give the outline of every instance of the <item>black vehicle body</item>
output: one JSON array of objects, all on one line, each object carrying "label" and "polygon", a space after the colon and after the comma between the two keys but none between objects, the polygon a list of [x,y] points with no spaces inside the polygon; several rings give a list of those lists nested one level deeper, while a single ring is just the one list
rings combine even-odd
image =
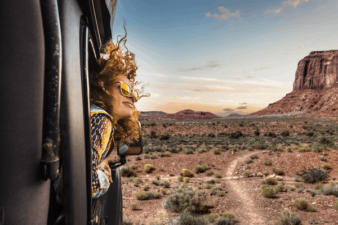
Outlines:
[{"label": "black vehicle body", "polygon": [[[113,182],[106,194],[97,199],[91,199],[91,155],[88,70],[99,56],[103,43],[112,37],[111,29],[117,0],[17,0],[17,1],[0,1],[0,64],[1,78],[0,83],[1,125],[0,147],[0,225],[7,224],[43,225],[62,224],[72,225],[97,224],[122,224],[122,208],[121,175],[117,165],[111,165]],[[57,208],[54,198],[51,182],[58,176],[61,164],[64,176],[64,208]],[[58,156],[58,145],[57,141],[59,130],[61,135],[60,148],[63,156]],[[125,163],[125,156],[121,156],[121,164]]]}]

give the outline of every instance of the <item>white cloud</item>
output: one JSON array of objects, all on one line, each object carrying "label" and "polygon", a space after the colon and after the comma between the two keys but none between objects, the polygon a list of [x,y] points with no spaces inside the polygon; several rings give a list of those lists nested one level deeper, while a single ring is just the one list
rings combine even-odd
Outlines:
[{"label": "white cloud", "polygon": [[282,8],[279,8],[273,11],[276,13],[280,13],[282,10]]},{"label": "white cloud", "polygon": [[291,7],[297,8],[296,7],[300,4],[306,2],[308,2],[308,0],[287,0],[282,3],[284,5],[282,6]]},{"label": "white cloud", "polygon": [[232,13],[226,8],[225,8],[222,6],[221,5],[218,9],[220,10],[222,14],[221,15],[215,14],[214,15],[215,18],[221,20],[226,20],[230,17],[238,17],[239,19],[240,15],[240,12],[237,10],[236,12]]},{"label": "white cloud", "polygon": [[275,9],[268,9],[264,11],[263,15],[271,15],[280,13],[283,9],[284,6],[284,8],[287,7],[291,7],[295,8],[302,3],[310,1],[308,0],[287,0],[282,2],[282,7]]},{"label": "white cloud", "polygon": [[211,17],[211,16],[210,12],[206,12],[208,13],[205,13],[206,17]]}]

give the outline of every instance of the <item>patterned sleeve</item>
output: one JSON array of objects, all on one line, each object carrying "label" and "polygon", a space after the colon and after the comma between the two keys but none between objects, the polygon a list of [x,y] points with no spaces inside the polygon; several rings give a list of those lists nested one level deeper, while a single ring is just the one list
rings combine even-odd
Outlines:
[{"label": "patterned sleeve", "polygon": [[109,181],[106,175],[99,169],[98,165],[108,156],[108,152],[110,147],[110,143],[113,135],[111,135],[113,127],[113,125],[109,117],[103,114],[96,114],[91,117],[92,148],[92,198],[96,198],[104,194],[108,189],[110,185]]}]

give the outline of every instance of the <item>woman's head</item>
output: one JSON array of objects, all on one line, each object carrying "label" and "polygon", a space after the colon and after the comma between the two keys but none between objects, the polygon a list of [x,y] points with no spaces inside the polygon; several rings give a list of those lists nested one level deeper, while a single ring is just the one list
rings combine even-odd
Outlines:
[{"label": "woman's head", "polygon": [[[97,60],[96,68],[90,71],[90,102],[106,110],[109,114],[113,116],[114,122],[116,129],[114,136],[115,145],[121,145],[123,141],[125,143],[131,142],[132,139],[137,139],[139,130],[138,123],[138,116],[140,112],[135,107],[133,94],[125,96],[121,93],[120,88],[121,82],[127,84],[132,88],[133,88],[140,83],[135,81],[137,67],[135,61],[135,55],[128,50],[125,45],[126,41],[126,35],[115,44],[111,41],[107,42],[104,52],[100,59]],[[149,94],[139,96],[139,99],[145,96],[149,96]],[[125,103],[126,102],[132,103],[132,107]],[[140,94],[143,90],[137,90]],[[122,49],[123,46],[126,49]]]}]

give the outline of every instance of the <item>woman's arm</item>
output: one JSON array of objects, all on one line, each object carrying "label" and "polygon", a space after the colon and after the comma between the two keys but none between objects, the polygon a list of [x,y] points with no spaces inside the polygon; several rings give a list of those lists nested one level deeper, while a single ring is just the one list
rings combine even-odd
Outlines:
[{"label": "woman's arm", "polygon": [[[110,185],[109,179],[104,170],[100,170],[100,165],[108,156],[107,154],[109,149],[111,138],[111,134],[113,127],[111,120],[106,115],[102,114],[95,114],[91,119],[92,144],[92,195],[94,199],[106,193]],[[104,163],[101,165],[104,166]]]}]

